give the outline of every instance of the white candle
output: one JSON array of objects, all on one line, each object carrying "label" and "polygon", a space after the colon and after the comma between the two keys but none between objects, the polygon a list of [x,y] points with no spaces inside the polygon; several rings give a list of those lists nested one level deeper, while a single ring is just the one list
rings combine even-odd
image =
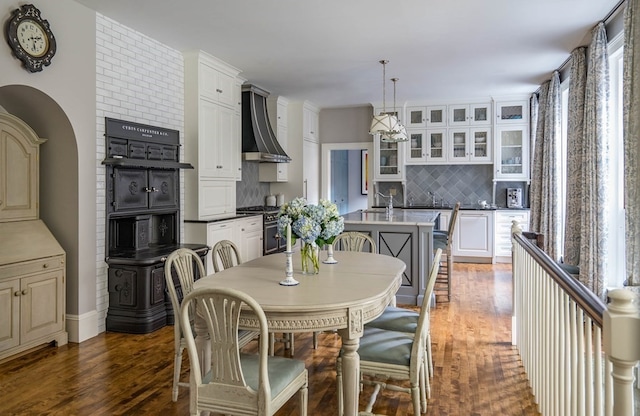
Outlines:
[{"label": "white candle", "polygon": [[291,252],[291,225],[289,224],[287,225],[286,236],[286,250],[287,252]]}]

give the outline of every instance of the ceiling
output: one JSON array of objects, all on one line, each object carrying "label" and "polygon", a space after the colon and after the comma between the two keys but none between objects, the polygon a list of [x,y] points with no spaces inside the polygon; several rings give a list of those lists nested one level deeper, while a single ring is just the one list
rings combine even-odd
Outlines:
[{"label": "ceiling", "polygon": [[382,104],[382,65],[377,62],[386,58],[386,107],[393,107],[393,86],[389,79],[397,76],[397,105],[425,102],[483,99],[489,97],[531,93],[565,62],[573,48],[588,43],[590,30],[618,4],[619,0],[361,0],[164,0],[75,0],[100,13],[177,50],[203,50],[242,70],[242,77],[272,93],[294,100],[309,100],[321,108]]}]

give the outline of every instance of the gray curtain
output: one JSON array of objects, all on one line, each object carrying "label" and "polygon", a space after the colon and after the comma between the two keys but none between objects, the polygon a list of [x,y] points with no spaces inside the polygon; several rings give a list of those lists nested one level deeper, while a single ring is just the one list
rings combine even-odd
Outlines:
[{"label": "gray curtain", "polygon": [[559,256],[559,214],[558,205],[560,198],[558,193],[559,173],[559,142],[561,130],[560,80],[558,71],[554,71],[551,80],[543,84],[540,91],[534,150],[530,198],[531,202],[531,230],[544,234],[545,250],[550,257],[557,260]]},{"label": "gray curtain", "polygon": [[640,37],[640,16],[637,11],[640,6],[640,0],[628,0],[625,11],[624,31],[625,35],[624,54],[623,94],[624,140],[624,153],[625,165],[624,170],[625,192],[626,252],[626,263],[627,285],[640,285],[640,43],[636,42]]},{"label": "gray curtain", "polygon": [[571,265],[579,265],[580,253],[582,194],[582,148],[584,136],[584,106],[586,82],[586,47],[578,47],[572,53],[570,59],[571,64],[569,77],[570,81],[568,101],[567,146],[566,163],[567,167],[566,188],[566,205],[564,243],[564,262]]},{"label": "gray curtain", "polygon": [[588,50],[587,71],[585,94],[584,129],[584,138],[582,152],[582,195],[579,279],[598,296],[602,297],[605,289],[605,277],[609,271],[606,257],[609,232],[606,220],[608,213],[607,201],[609,200],[608,183],[608,173],[609,153],[607,144],[609,91],[609,76],[607,42],[604,24],[600,22],[593,30],[591,43]]}]

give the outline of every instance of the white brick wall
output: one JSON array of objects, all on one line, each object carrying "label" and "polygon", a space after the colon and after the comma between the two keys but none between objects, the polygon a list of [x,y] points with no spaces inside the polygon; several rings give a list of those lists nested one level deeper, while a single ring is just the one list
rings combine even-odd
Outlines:
[{"label": "white brick wall", "polygon": [[[96,69],[97,73],[96,92],[97,107],[96,122],[96,148],[97,192],[96,209],[97,217],[96,240],[96,252],[97,310],[99,318],[99,332],[105,332],[105,322],[108,305],[107,268],[105,261],[105,168],[101,163],[105,156],[104,117],[108,117],[179,130],[182,144],[184,133],[184,68],[183,57],[181,53],[97,13],[96,22]],[[184,193],[183,175],[181,175],[181,210],[183,209]],[[184,228],[182,223],[180,236],[184,235]]]}]

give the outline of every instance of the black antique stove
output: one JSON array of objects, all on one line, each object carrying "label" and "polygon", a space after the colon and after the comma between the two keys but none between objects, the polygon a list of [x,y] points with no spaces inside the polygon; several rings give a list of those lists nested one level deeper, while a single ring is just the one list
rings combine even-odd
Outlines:
[{"label": "black antique stove", "polygon": [[248,214],[263,213],[263,255],[278,253],[286,251],[286,240],[279,235],[277,228],[277,219],[280,208],[275,206],[250,206],[250,207],[237,208],[236,212],[240,214]]},{"label": "black antique stove", "polygon": [[[186,247],[195,250],[203,260],[209,250],[208,246],[200,244],[179,244],[180,204],[179,200],[180,190],[179,169],[192,168],[191,164],[179,162],[179,131],[105,118],[106,154],[103,163],[106,167],[106,244],[107,250],[109,306],[106,319],[107,331],[134,333],[148,333],[174,322],[173,312],[168,294],[165,289],[164,264],[167,256],[177,248]],[[174,275],[174,285],[179,283]]]}]

